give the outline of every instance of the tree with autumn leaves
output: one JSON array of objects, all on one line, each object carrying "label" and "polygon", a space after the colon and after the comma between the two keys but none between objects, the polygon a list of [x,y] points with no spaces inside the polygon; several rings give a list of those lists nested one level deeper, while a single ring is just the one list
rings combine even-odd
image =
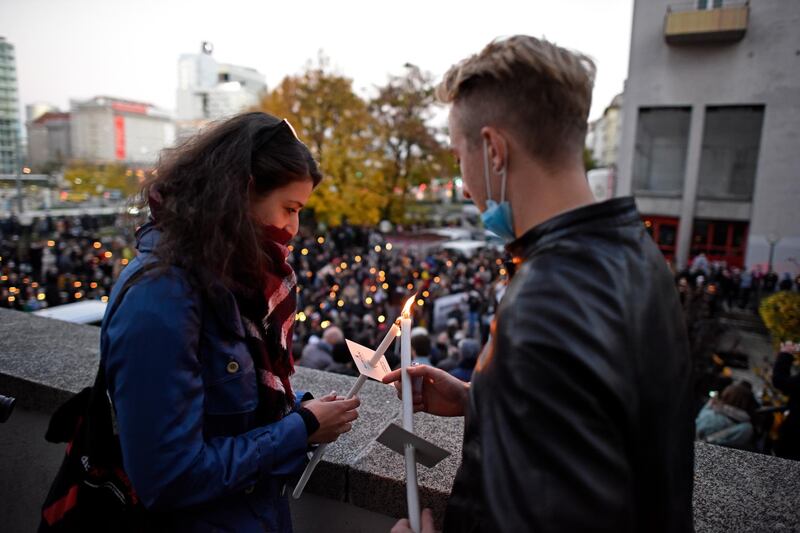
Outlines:
[{"label": "tree with autumn leaves", "polygon": [[414,65],[405,64],[406,72],[404,76],[391,76],[387,84],[379,89],[378,95],[370,103],[371,114],[378,125],[377,140],[383,152],[384,164],[384,181],[386,200],[382,214],[383,218],[391,220],[402,220],[409,192],[412,186],[429,183],[432,178],[450,178],[454,167],[454,159],[444,142],[428,124],[436,104],[432,76]]},{"label": "tree with autumn leaves", "polygon": [[135,172],[124,165],[119,163],[98,164],[77,160],[69,163],[64,172],[64,179],[70,184],[70,188],[74,193],[96,194],[108,191],[117,191],[123,198],[138,192],[144,175],[142,169]]},{"label": "tree with autumn leaves", "polygon": [[316,64],[309,65],[302,74],[287,77],[261,100],[260,110],[288,120],[294,127],[300,139],[306,143],[319,163],[325,179],[307,204],[319,221],[333,227],[346,221],[353,224],[372,225],[384,219],[401,222],[411,187],[438,177],[451,177],[454,162],[437,131],[428,124],[434,104],[432,78],[415,66],[407,65],[405,76],[392,76],[371,101],[365,101],[352,90],[352,80],[332,71],[326,58],[320,57]]}]

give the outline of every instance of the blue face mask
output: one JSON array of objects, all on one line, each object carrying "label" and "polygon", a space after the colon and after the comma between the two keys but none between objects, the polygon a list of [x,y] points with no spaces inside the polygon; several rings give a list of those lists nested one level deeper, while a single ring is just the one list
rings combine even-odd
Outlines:
[{"label": "blue face mask", "polygon": [[486,200],[487,209],[480,215],[485,228],[498,236],[506,242],[512,242],[516,237],[513,227],[514,226],[511,208],[509,202],[505,200],[506,184],[507,175],[505,165],[501,171],[502,176],[500,204],[492,199],[491,188],[489,173],[489,158],[487,141],[484,139],[483,147],[484,155],[484,172],[486,184],[487,202]]}]

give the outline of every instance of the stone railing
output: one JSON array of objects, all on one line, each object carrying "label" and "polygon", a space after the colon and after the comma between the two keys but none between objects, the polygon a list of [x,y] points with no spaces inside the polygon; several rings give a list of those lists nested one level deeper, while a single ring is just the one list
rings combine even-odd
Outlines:
[{"label": "stone railing", "polygon": [[[697,443],[694,496],[695,527],[699,531],[795,531],[800,529],[800,462]],[[0,394],[15,396],[21,409],[50,413],[63,401],[93,381],[99,358],[99,327],[81,326],[0,309]],[[405,516],[404,462],[403,458],[374,441],[377,436],[391,421],[399,423],[400,403],[391,387],[369,381],[361,391],[360,420],[328,450],[305,490],[312,495],[391,517]],[[420,496],[423,506],[432,507],[437,518],[442,516],[460,459],[463,418],[446,419],[418,413],[415,417],[415,432],[450,451],[452,455],[433,468],[419,467]],[[349,390],[354,378],[299,367],[293,381],[296,388],[309,390],[319,395],[327,392]],[[0,478],[4,478],[4,465],[0,463]],[[319,530],[337,530],[329,524]]]}]

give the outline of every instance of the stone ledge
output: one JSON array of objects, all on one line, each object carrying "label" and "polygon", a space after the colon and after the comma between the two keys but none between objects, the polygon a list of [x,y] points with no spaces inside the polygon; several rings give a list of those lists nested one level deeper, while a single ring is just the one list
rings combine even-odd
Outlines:
[{"label": "stone ledge", "polygon": [[[694,510],[696,530],[706,532],[751,531],[800,531],[800,462],[792,461],[698,443],[696,447]],[[61,402],[93,381],[99,357],[99,328],[65,323],[0,308],[0,394],[15,395],[23,407],[51,413]],[[405,516],[404,462],[400,456],[375,442],[377,435],[392,421],[399,422],[400,405],[393,388],[369,381],[361,391],[360,419],[351,431],[330,447],[307,487],[308,492],[390,516]],[[434,468],[418,467],[422,505],[433,507],[437,517],[441,519],[460,459],[463,418],[444,419],[418,413],[415,417],[415,432],[453,453]],[[332,391],[346,393],[355,378],[300,368],[293,379],[296,388],[310,390],[319,395]]]}]

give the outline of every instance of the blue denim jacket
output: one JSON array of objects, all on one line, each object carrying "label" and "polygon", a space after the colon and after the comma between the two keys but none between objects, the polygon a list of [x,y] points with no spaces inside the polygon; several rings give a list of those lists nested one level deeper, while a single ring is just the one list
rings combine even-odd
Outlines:
[{"label": "blue denim jacket", "polygon": [[[256,376],[253,360],[245,345],[243,325],[233,296],[228,290],[211,302],[190,286],[186,273],[175,267],[163,275],[144,275],[129,288],[116,310],[111,314],[121,286],[146,263],[155,260],[152,252],[160,233],[149,225],[139,231],[138,256],[124,269],[112,293],[101,331],[101,362],[104,366],[121,443],[124,468],[143,504],[149,509],[166,513],[171,529],[186,531],[292,531],[285,481],[300,474],[307,460],[307,432],[300,414],[292,413],[276,423],[264,426],[255,425],[255,412],[258,400]],[[298,403],[303,393],[297,390]]]}]

